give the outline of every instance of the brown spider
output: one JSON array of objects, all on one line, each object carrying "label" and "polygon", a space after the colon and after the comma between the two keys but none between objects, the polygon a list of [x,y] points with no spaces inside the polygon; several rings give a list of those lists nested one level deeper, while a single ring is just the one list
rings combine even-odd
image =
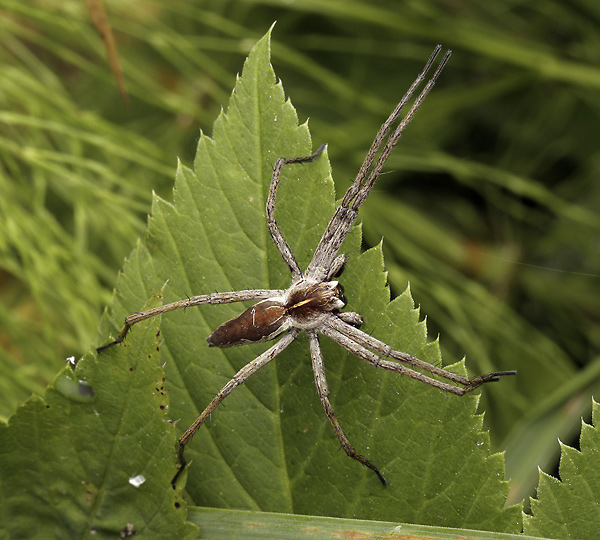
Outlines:
[{"label": "brown spider", "polygon": [[[279,158],[275,163],[266,205],[267,224],[273,241],[291,272],[293,284],[286,290],[269,290],[259,289],[199,295],[128,316],[121,332],[115,340],[98,348],[98,352],[122,342],[131,327],[142,320],[173,310],[204,304],[222,304],[252,300],[259,302],[238,316],[220,325],[207,339],[210,347],[226,347],[269,340],[284,334],[278,342],[242,368],[219,392],[179,440],[178,456],[180,467],[172,481],[173,485],[185,467],[184,449],[199,428],[224,398],[235,388],[276,357],[304,330],[308,336],[315,382],[325,413],[346,453],[376,473],[382,484],[388,484],[380,470],[354,449],[338,422],[329,399],[329,392],[318,334],[327,336],[358,357],[377,367],[407,376],[449,393],[463,395],[490,381],[497,381],[501,376],[512,375],[517,371],[501,371],[470,378],[447,371],[391,347],[359,329],[364,319],[357,313],[339,311],[347,305],[341,285],[333,279],[341,273],[347,257],[337,253],[356,219],[359,208],[366,199],[384,164],[417,110],[435,83],[452,51],[447,52],[431,78],[385,143],[379,157],[376,157],[385,138],[416,89],[424,80],[441,48],[437,46],[423,70],[378,132],[354,182],[348,190],[325,230],[306,271],[302,272],[274,217],[277,190],[282,168],[289,164],[313,162],[322,152],[326,145],[321,145],[311,157]],[[417,368],[448,380],[444,382],[411,368]]]}]

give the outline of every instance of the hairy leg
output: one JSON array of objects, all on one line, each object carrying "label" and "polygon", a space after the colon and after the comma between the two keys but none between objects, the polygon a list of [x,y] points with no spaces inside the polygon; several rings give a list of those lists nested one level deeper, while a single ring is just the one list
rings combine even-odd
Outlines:
[{"label": "hairy leg", "polygon": [[288,333],[283,336],[278,342],[263,353],[240,369],[234,376],[219,392],[202,412],[198,417],[179,439],[178,457],[180,465],[176,474],[172,480],[172,484],[174,485],[187,464],[184,457],[184,449],[199,428],[221,402],[238,386],[243,383],[252,375],[271,361],[296,339],[299,333],[297,329],[291,329]]},{"label": "hairy leg", "polygon": [[297,261],[282,233],[274,217],[277,190],[279,183],[281,171],[284,166],[288,164],[306,163],[314,161],[323,151],[327,146],[323,144],[311,155],[306,157],[290,158],[279,158],[275,163],[266,205],[266,214],[269,231],[274,242],[282,257],[288,266],[291,272],[293,282],[297,281],[302,278],[302,273]]},{"label": "hairy leg", "polygon": [[386,485],[387,481],[379,469],[356,451],[345,434],[336,417],[332,406],[329,400],[329,390],[325,375],[325,371],[322,353],[318,340],[318,336],[314,330],[307,330],[310,346],[312,363],[316,386],[326,415],[332,426],[339,440],[342,447],[348,456],[358,461],[376,473],[382,484]]},{"label": "hairy leg", "polygon": [[422,71],[377,133],[354,182],[347,191],[335,213],[331,219],[314,254],[306,272],[306,277],[321,280],[327,275],[335,257],[357,216],[359,208],[367,197],[384,164],[399,140],[403,132],[432,88],[450,56],[451,52],[447,52],[435,72],[396,129],[388,139],[374,166],[373,163],[384,139],[394,124],[398,119],[402,110],[425,78],[441,48],[438,45]]},{"label": "hairy leg", "polygon": [[115,340],[97,348],[98,353],[117,344],[123,342],[130,328],[137,323],[141,321],[169,311],[206,304],[211,304],[215,305],[245,301],[256,301],[283,295],[284,291],[278,290],[272,290],[256,289],[254,290],[249,290],[219,293],[213,293],[205,295],[200,295],[170,303],[145,311],[135,313],[126,317],[124,325],[121,331]]},{"label": "hairy leg", "polygon": [[[377,367],[400,374],[404,375],[444,391],[458,395],[462,395],[477,388],[487,382],[497,381],[501,376],[514,375],[517,371],[492,372],[484,375],[471,378],[456,374],[433,365],[400,351],[396,351],[386,344],[370,336],[364,332],[334,316],[332,316],[320,331],[341,345],[353,354]],[[424,370],[462,386],[458,386],[441,381],[409,368],[399,363],[383,359],[377,354],[367,349],[367,347],[382,355]]]}]

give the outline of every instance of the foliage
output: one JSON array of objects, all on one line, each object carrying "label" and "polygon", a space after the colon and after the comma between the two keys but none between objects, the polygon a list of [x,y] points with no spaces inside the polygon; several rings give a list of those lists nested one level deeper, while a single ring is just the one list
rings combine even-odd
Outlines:
[{"label": "foliage", "polygon": [[[502,455],[490,455],[488,435],[481,432],[481,416],[476,416],[477,395],[468,395],[461,399],[361,363],[331,343],[324,343],[333,403],[351,439],[377,461],[390,479],[385,488],[369,470],[341,455],[326,423],[314,388],[305,340],[300,340],[230,396],[185,452],[191,460],[186,489],[192,502],[205,507],[244,508],[290,513],[382,519],[515,532],[520,530],[520,508],[503,509],[508,487],[503,477]],[[171,535],[184,534],[183,515],[168,480],[174,475],[173,429],[164,416],[166,409],[182,431],[206,404],[208,397],[265,346],[210,350],[203,342],[211,327],[227,313],[240,310],[230,305],[168,314],[163,320],[158,344],[157,320],[133,329],[125,344],[97,355],[88,354],[75,368],[65,367],[41,399],[36,397],[22,407],[0,431],[3,516],[19,516],[3,523],[10,535],[30,536],[51,531],[56,536],[109,536],[128,527],[153,538],[172,528]],[[111,312],[102,326],[118,330],[119,322],[168,277],[164,299],[181,297],[188,286],[197,291],[245,287],[278,288],[289,278],[264,226],[264,206],[273,156],[310,154],[310,138],[306,124],[298,126],[296,114],[269,64],[269,35],[253,49],[232,95],[227,114],[222,113],[214,124],[213,139],[201,136],[194,171],[179,167],[172,204],[155,197],[146,240],[132,252],[119,280]],[[426,332],[408,292],[389,303],[380,247],[360,254],[360,231],[357,227],[344,246],[349,256],[347,284],[352,306],[366,315],[366,328],[395,346],[433,362],[440,361],[437,343],[426,343]],[[315,163],[285,171],[277,216],[304,267],[334,207],[333,186],[325,158]],[[140,487],[131,484],[140,473],[146,481]]]},{"label": "foliage", "polygon": [[373,1],[285,2],[280,0],[203,2],[144,0],[107,5],[130,95],[130,107],[124,108],[106,61],[102,40],[95,34],[82,1],[20,2],[1,0],[0,153],[0,414],[6,419],[33,390],[40,395],[67,356],[83,354],[95,334],[97,314],[108,301],[120,263],[143,228],[152,189],[168,197],[176,155],[191,162],[199,126],[208,129],[232,87],[233,76],[250,47],[276,18],[278,23],[272,57],[301,115],[309,115],[316,142],[328,142],[339,194],[353,176],[375,131],[438,40],[456,51],[439,84],[393,157],[392,172],[377,181],[383,196],[374,193],[363,209],[365,240],[376,246],[385,234],[386,265],[394,294],[404,290],[408,279],[434,336],[439,332],[445,359],[449,364],[467,354],[471,372],[518,367],[517,389],[490,388],[482,398],[494,448],[506,448],[512,501],[519,501],[537,485],[537,465],[551,471],[559,450],[556,437],[573,442],[600,376],[597,286],[600,263],[597,249],[599,196],[597,130],[600,72],[598,68],[598,3],[591,2],[490,3],[476,0],[461,3]]},{"label": "foliage", "polygon": [[592,417],[594,424],[593,426],[582,423],[580,451],[561,444],[560,481],[542,472],[536,500],[531,501],[533,516],[528,516],[525,523],[525,531],[530,534],[560,539],[577,538],[583,540],[596,538],[600,516],[600,479],[598,475],[600,468],[600,406],[594,401]]},{"label": "foliage", "polygon": [[[192,460],[186,489],[196,505],[321,515],[383,519],[507,530],[519,528],[519,509],[502,510],[507,486],[502,483],[502,457],[488,457],[489,441],[480,431],[482,418],[473,416],[477,405],[476,395],[458,400],[411,381],[367,367],[325,339],[323,343],[333,402],[347,432],[358,448],[363,448],[389,473],[391,486],[384,489],[370,471],[340,454],[315,392],[306,339],[301,339],[234,392],[186,451]],[[225,114],[221,114],[214,125],[212,138],[200,137],[194,171],[179,167],[172,205],[157,197],[149,224],[145,265],[123,273],[117,288],[117,307],[110,317],[115,332],[126,314],[135,310],[142,298],[169,278],[166,300],[176,300],[191,290],[201,293],[249,288],[280,288],[289,284],[289,274],[265,227],[264,206],[275,157],[308,155],[312,151],[307,125],[298,126],[297,116],[269,64],[269,41],[264,37],[251,52]],[[181,429],[190,424],[208,402],[207,398],[269,344],[215,350],[203,345],[212,328],[240,311],[240,305],[206,306],[165,316],[162,327],[164,357],[173,418],[181,418]],[[360,230],[356,230],[344,247],[349,259],[343,280],[351,299],[349,307],[365,314],[365,328],[399,348],[438,363],[440,354],[436,344],[427,344],[425,329],[407,291],[390,305],[379,247],[359,255]],[[277,218],[302,267],[306,267],[334,206],[333,185],[325,158],[309,165],[288,166],[278,197]]]},{"label": "foliage", "polygon": [[442,527],[349,519],[336,519],[313,516],[293,515],[251,511],[237,511],[192,507],[189,512],[190,519],[202,527],[202,531],[206,538],[218,538],[222,540],[244,539],[251,540],[268,538],[304,540],[330,540],[334,538],[397,539],[424,540],[447,540],[451,539],[472,540],[533,540],[539,537],[516,534],[442,528]]},{"label": "foliage", "polygon": [[[173,426],[166,421],[167,400],[160,360],[158,331],[160,319],[143,323],[127,345],[98,358],[89,352],[73,369],[70,364],[64,367],[44,394],[44,398],[34,397],[18,409],[7,426],[0,426],[0,505],[2,538],[127,538],[134,533],[147,538],[195,538],[194,526],[184,524],[186,510],[183,502],[170,485],[170,479],[175,470],[173,455],[175,436]],[[158,304],[154,298],[147,308]]]}]

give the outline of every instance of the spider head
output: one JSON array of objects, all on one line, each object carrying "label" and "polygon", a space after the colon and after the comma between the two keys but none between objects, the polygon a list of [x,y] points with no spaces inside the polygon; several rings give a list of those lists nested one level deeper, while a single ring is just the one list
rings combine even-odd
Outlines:
[{"label": "spider head", "polygon": [[319,327],[330,312],[336,312],[343,308],[346,304],[343,287],[336,281],[319,282],[314,280],[302,279],[291,286],[286,293],[286,300],[285,307],[294,327],[304,329],[310,329]]}]

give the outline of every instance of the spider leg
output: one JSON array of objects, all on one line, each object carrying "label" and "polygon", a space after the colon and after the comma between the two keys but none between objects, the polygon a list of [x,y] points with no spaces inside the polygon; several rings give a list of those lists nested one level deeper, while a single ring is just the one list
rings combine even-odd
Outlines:
[{"label": "spider leg", "polygon": [[310,346],[311,356],[316,386],[326,415],[334,430],[339,440],[342,447],[348,456],[358,461],[376,473],[382,484],[387,485],[388,482],[378,468],[357,452],[352,445],[341,427],[336,417],[332,406],[329,399],[329,390],[325,374],[325,370],[322,353],[319,343],[317,333],[313,330],[307,330]]},{"label": "spider leg", "polygon": [[298,329],[291,329],[288,333],[283,336],[278,342],[263,353],[240,369],[234,376],[218,393],[187,430],[183,434],[178,441],[178,452],[179,468],[171,482],[173,486],[185,468],[186,462],[184,455],[185,446],[190,442],[196,432],[204,422],[221,402],[238,386],[243,383],[252,375],[276,357],[288,346],[295,340],[299,333]]},{"label": "spider leg", "polygon": [[269,231],[276,247],[291,271],[293,282],[297,281],[302,278],[302,273],[296,259],[282,233],[274,217],[275,211],[276,194],[280,179],[281,171],[284,165],[298,163],[306,163],[314,161],[323,151],[327,145],[323,144],[311,155],[306,157],[290,158],[279,158],[275,163],[266,205],[266,215]]},{"label": "spider leg", "polygon": [[355,327],[360,327],[364,323],[364,319],[360,314],[353,312],[340,312],[336,314],[338,318],[347,323]]},{"label": "spider leg", "polygon": [[437,68],[435,72],[400,123],[388,139],[374,166],[372,166],[383,141],[395,122],[398,120],[400,113],[425,78],[441,48],[439,44],[422,71],[377,133],[353,184],[349,188],[329,223],[316,249],[311,262],[308,267],[306,274],[308,278],[322,280],[328,273],[333,260],[355,220],[359,209],[367,197],[389,156],[416,112],[434,85],[450,56],[451,51],[447,52]]},{"label": "spider leg", "polygon": [[[406,353],[394,350],[390,346],[332,315],[319,331],[329,337],[358,357],[377,367],[407,376],[441,390],[461,396],[477,388],[485,383],[499,380],[501,376],[514,375],[517,371],[508,371],[492,372],[484,375],[471,378],[456,374],[425,362]],[[371,349],[382,355],[424,370],[458,384],[456,385],[443,382],[398,363],[383,359],[377,354],[367,349]]]},{"label": "spider leg", "polygon": [[100,352],[115,345],[123,342],[130,328],[135,324],[141,321],[169,311],[205,304],[222,304],[252,300],[260,300],[282,295],[284,291],[278,290],[272,290],[257,289],[251,290],[217,293],[204,295],[200,295],[170,303],[145,311],[135,313],[126,317],[124,325],[121,331],[115,340],[97,348],[97,352]]}]

